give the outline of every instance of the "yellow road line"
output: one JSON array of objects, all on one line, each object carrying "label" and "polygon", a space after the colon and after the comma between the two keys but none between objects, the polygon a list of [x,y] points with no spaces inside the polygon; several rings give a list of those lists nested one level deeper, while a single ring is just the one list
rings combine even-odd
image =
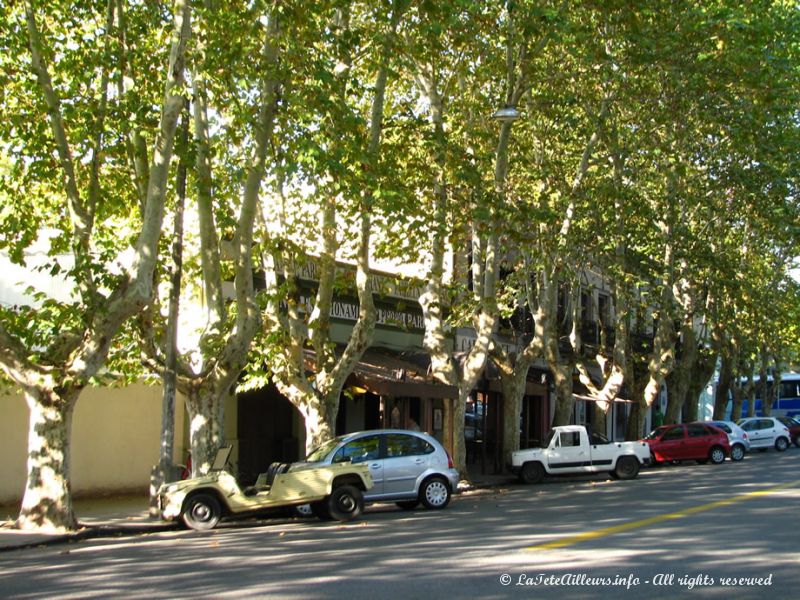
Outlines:
[{"label": "yellow road line", "polygon": [[584,533],[568,536],[555,541],[526,547],[524,551],[546,550],[567,547],[582,542],[638,528],[644,527],[665,521],[684,517],[751,499],[769,495],[783,489],[800,485],[800,480],[787,483],[762,490],[745,493],[730,498],[660,515]]}]

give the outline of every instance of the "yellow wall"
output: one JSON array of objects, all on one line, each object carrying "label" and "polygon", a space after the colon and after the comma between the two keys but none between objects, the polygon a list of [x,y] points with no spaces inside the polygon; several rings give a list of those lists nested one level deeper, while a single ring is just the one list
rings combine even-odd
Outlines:
[{"label": "yellow wall", "polygon": [[[73,420],[71,464],[72,488],[75,495],[133,492],[147,494],[151,467],[158,461],[161,418],[162,388],[138,384],[123,388],[87,388],[77,402]],[[0,393],[0,504],[9,504],[20,501],[25,486],[28,410],[22,394]],[[176,405],[175,462],[182,462],[185,456],[184,415],[183,403],[179,396]]]},{"label": "yellow wall", "polygon": [[28,411],[26,403],[21,394],[12,395],[5,388],[0,394],[0,504],[10,503],[19,499],[24,489],[26,473],[26,454],[28,419]]}]

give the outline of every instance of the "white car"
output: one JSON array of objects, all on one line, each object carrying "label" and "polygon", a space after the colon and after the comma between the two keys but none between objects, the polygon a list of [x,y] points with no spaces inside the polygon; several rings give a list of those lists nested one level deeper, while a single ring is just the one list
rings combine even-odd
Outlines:
[{"label": "white car", "polygon": [[739,461],[743,459],[746,452],[751,449],[751,444],[749,434],[740,427],[734,422],[729,421],[710,421],[709,424],[717,427],[725,432],[728,436],[731,449],[730,457],[732,461]]},{"label": "white car", "polygon": [[764,450],[774,447],[778,451],[785,451],[788,447],[790,443],[790,433],[788,428],[777,419],[772,417],[751,417],[738,420],[737,424],[747,433],[751,443],[751,447],[755,449]]}]

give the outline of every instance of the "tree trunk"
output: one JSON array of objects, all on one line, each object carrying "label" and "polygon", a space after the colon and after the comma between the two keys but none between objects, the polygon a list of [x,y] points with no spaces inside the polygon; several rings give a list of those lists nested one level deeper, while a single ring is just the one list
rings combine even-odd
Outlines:
[{"label": "tree trunk", "polygon": [[72,419],[75,404],[80,391],[75,390],[62,397],[52,390],[47,392],[29,389],[25,394],[30,413],[28,438],[27,481],[20,512],[16,525],[19,529],[58,532],[76,529],[77,524],[72,505],[70,478],[70,443]]},{"label": "tree trunk", "polygon": [[731,382],[733,374],[732,361],[729,352],[725,351],[722,355],[722,360],[718,384],[716,388],[713,415],[713,420],[720,420],[724,419],[729,398],[729,394],[731,387]]},{"label": "tree trunk", "polygon": [[498,365],[500,373],[503,396],[503,425],[502,444],[504,449],[503,464],[509,464],[512,452],[520,448],[520,420],[522,408],[522,401],[524,396],[529,363],[525,361],[523,367],[518,359],[513,365],[509,363],[501,364],[502,361],[495,357],[495,361]]},{"label": "tree trunk", "polygon": [[707,378],[705,380],[693,379],[690,383],[687,390],[687,395],[685,403],[684,420],[686,422],[693,422],[699,420],[699,397],[708,381]]},{"label": "tree trunk", "polygon": [[184,392],[186,396],[186,405],[189,422],[189,431],[193,477],[208,473],[216,453],[224,439],[224,399],[214,386],[207,384],[198,387],[194,386]]},{"label": "tree trunk", "polygon": [[[279,390],[298,410],[303,417],[305,432],[305,448],[307,454],[326,441],[332,439],[335,435],[335,427],[338,410],[338,397],[341,393],[341,387],[336,390],[337,399],[335,403],[329,398],[322,397],[317,393],[301,379],[284,374],[284,376],[275,378],[275,383]],[[331,390],[330,395],[334,394]]]},{"label": "tree trunk", "polygon": [[687,396],[685,404],[685,422],[691,422],[699,420],[698,412],[699,410],[699,399],[701,394],[716,370],[717,354],[709,349],[698,349],[698,357],[694,364],[694,366],[687,391]]},{"label": "tree trunk", "polygon": [[307,405],[301,408],[301,413],[305,416],[304,420],[306,440],[305,441],[306,454],[308,454],[323,443],[335,437],[335,419],[324,418],[321,411],[312,408]]},{"label": "tree trunk", "polygon": [[453,425],[454,421],[453,413],[454,409],[453,407],[457,400],[456,398],[445,398],[443,401],[443,439],[442,441],[446,448],[453,448],[453,443],[454,429]]},{"label": "tree trunk", "polygon": [[556,399],[555,408],[553,417],[552,426],[560,426],[569,424],[572,419],[575,399],[573,393],[573,385],[571,373],[572,368],[559,367],[555,368],[551,365],[554,376]]},{"label": "tree trunk", "polygon": [[[159,462],[151,470],[149,511],[150,517],[154,519],[160,518],[159,501],[158,493],[161,486],[169,481],[172,469],[174,449],[175,400],[177,385],[177,335],[183,262],[184,216],[185,208],[187,167],[182,153],[176,183],[176,202],[175,206],[173,236],[171,250],[170,285],[167,321],[165,336],[165,361],[162,377],[163,386]],[[188,102],[180,128],[179,149],[183,154],[187,148],[189,124]]]},{"label": "tree trunk", "polygon": [[626,422],[625,440],[637,440],[641,438],[643,425],[645,416],[642,407],[645,403],[644,401],[646,382],[645,378],[636,376],[637,372],[633,365],[629,364],[628,370],[626,374],[626,382],[629,387],[630,393],[632,398],[636,399],[636,402],[630,405],[631,409]]},{"label": "tree trunk", "polygon": [[745,388],[741,385],[735,385],[733,388],[733,399],[731,415],[731,420],[736,421],[741,418],[742,408],[745,395]]},{"label": "tree trunk", "polygon": [[[761,353],[761,360],[759,370],[759,383],[758,381],[759,393],[756,395],[761,398],[762,411],[762,415],[767,416],[769,415],[764,412],[764,407],[768,400],[770,392],[770,383],[768,379],[768,364],[766,356],[766,350],[762,346]],[[751,411],[753,413],[748,416],[755,416],[755,403],[752,404]]]},{"label": "tree trunk", "polygon": [[455,464],[455,468],[466,478],[467,471],[466,462],[466,445],[464,433],[464,426],[466,410],[466,404],[472,390],[472,385],[459,385],[458,397],[452,411],[452,426],[453,436],[452,441],[453,459]]},{"label": "tree trunk", "polygon": [[646,385],[643,396],[644,403],[639,405],[640,410],[638,414],[640,419],[638,426],[639,436],[640,438],[644,433],[644,425],[648,411],[652,408],[656,401],[659,400],[661,394],[663,379],[651,377]]},{"label": "tree trunk", "polygon": [[698,357],[697,341],[693,326],[693,318],[688,314],[682,328],[681,342],[682,356],[676,359],[674,369],[667,377],[667,385],[668,401],[664,420],[664,424],[674,424],[680,421],[681,412],[685,404],[694,367]]},{"label": "tree trunk", "polygon": [[591,420],[591,424],[592,430],[603,435],[606,435],[608,424],[608,410],[613,405],[610,403],[606,403],[609,408],[604,410],[597,406],[593,409]]},{"label": "tree trunk", "polygon": [[642,407],[642,403],[631,404],[631,410],[628,416],[625,439],[631,441],[639,440],[642,437],[643,425],[645,421],[646,414]]},{"label": "tree trunk", "polygon": [[754,382],[749,388],[747,394],[747,405],[746,416],[751,417],[755,416],[755,409],[756,387],[757,387]]},{"label": "tree trunk", "polygon": [[771,415],[771,412],[775,402],[779,396],[781,385],[781,374],[780,369],[776,368],[775,367],[773,380],[771,386],[768,386],[768,391],[763,401],[762,399],[762,416],[766,417]]}]

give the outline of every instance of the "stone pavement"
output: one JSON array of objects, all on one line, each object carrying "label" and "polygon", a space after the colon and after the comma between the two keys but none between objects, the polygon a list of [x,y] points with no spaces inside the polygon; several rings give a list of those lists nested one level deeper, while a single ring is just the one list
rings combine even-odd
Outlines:
[{"label": "stone pavement", "polygon": [[[164,522],[157,519],[150,519],[148,511],[148,497],[139,495],[133,495],[78,499],[74,500],[74,511],[81,527],[78,531],[64,534],[23,532],[12,528],[19,506],[0,506],[0,553],[9,551],[100,537],[112,537],[159,532],[178,528],[177,524]],[[471,483],[463,482],[459,485],[459,492],[464,492],[497,487],[512,483],[516,480],[510,475],[499,475],[471,473]]]},{"label": "stone pavement", "polygon": [[64,534],[52,533],[37,533],[12,529],[13,523],[17,515],[18,506],[0,506],[0,552],[99,537],[109,537],[163,531],[176,528],[175,524],[150,519],[148,512],[149,499],[145,496],[107,496],[109,497],[78,499],[74,500],[74,510],[80,526],[78,531]]}]

